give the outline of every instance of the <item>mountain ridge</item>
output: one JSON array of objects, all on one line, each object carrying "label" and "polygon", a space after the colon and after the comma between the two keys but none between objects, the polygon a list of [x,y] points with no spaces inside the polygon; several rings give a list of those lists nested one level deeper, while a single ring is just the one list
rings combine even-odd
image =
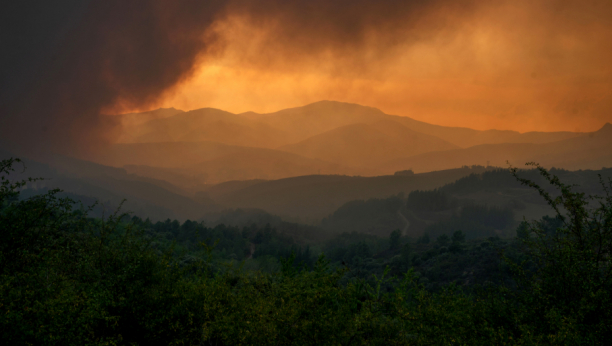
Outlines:
[{"label": "mountain ridge", "polygon": [[366,167],[376,165],[395,157],[410,156],[430,151],[455,149],[456,146],[434,136],[427,135],[411,130],[392,120],[381,120],[372,124],[359,123],[342,126],[308,138],[295,144],[279,147],[279,149],[311,158],[315,158],[330,162],[337,162],[347,166],[360,167]]},{"label": "mountain ridge", "polygon": [[[261,139],[252,141],[249,145],[253,146],[273,148],[296,143],[318,134],[340,127],[356,123],[362,123],[371,124],[381,120],[388,120],[395,121],[414,131],[439,138],[460,147],[468,147],[481,144],[488,144],[509,142],[520,143],[542,143],[575,137],[581,133],[563,131],[551,132],[542,132],[534,131],[522,133],[516,131],[491,129],[483,131],[471,129],[466,127],[453,127],[431,124],[405,116],[387,114],[376,108],[352,103],[324,100],[297,107],[289,108],[270,113],[245,112],[236,114],[212,108],[202,108],[183,113],[196,113],[206,111],[216,111],[225,113],[237,124],[252,124],[257,123],[269,126],[268,131],[279,131],[266,137],[284,137],[277,140],[282,143],[276,146],[263,140],[266,135],[260,135]],[[244,141],[241,145],[248,145]]]}]

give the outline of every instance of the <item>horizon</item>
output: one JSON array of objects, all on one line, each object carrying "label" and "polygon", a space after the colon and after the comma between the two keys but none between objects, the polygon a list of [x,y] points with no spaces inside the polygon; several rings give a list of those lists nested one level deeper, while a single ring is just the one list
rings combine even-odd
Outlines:
[{"label": "horizon", "polygon": [[8,68],[0,77],[0,116],[5,125],[0,129],[3,140],[19,146],[93,151],[111,142],[120,130],[116,121],[101,114],[122,114],[160,108],[197,109],[209,107],[239,114],[245,112],[268,113],[328,99],[374,107],[386,113],[442,126],[529,132],[592,132],[612,121],[612,51],[606,48],[612,39],[612,3],[604,0],[577,3],[569,0],[549,0],[539,3],[508,1],[483,3],[472,0],[399,1],[315,2],[264,0],[223,0],[211,3],[194,1],[172,4],[161,1],[128,4],[121,1],[102,1],[49,3],[39,0],[27,4],[14,3],[7,9],[0,42],[10,54],[3,55],[1,63]]},{"label": "horizon", "polygon": [[367,105],[356,103],[328,99],[311,102],[306,104],[279,109],[276,109],[269,112],[256,112],[251,110],[240,112],[233,112],[216,107],[208,106],[190,109],[183,109],[172,106],[162,106],[146,110],[133,111],[125,113],[119,113],[112,116],[119,116],[132,114],[147,113],[165,109],[174,109],[185,113],[205,109],[212,109],[224,111],[236,115],[242,115],[251,113],[258,115],[270,115],[284,110],[300,108],[322,102],[329,102],[349,104],[376,109],[388,115],[404,117],[423,122],[428,124],[446,127],[453,127],[470,129],[480,131],[508,131],[517,132],[521,134],[532,132],[569,132],[584,133],[595,132],[606,126],[608,124],[612,124],[612,119],[608,121],[604,121],[599,127],[591,131],[553,131],[555,130],[547,131],[518,131],[507,129],[492,128],[482,129],[478,129],[466,126],[456,125],[458,126],[451,126],[424,121],[416,119],[406,115],[403,115],[388,113],[379,108]]},{"label": "horizon", "polygon": [[612,35],[612,0],[59,0],[7,1],[0,14],[0,244],[0,338],[10,344],[45,345],[385,345],[608,344],[612,338]]}]

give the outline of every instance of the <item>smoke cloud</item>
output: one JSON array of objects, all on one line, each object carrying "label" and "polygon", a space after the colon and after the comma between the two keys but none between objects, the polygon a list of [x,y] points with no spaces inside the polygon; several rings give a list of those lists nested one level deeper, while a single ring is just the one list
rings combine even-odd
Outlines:
[{"label": "smoke cloud", "polygon": [[[286,106],[273,96],[279,89],[295,89],[298,97],[281,96],[290,101],[317,98],[338,98],[371,105],[417,118],[428,113],[431,121],[452,124],[466,120],[496,119],[488,124],[504,124],[503,118],[532,119],[533,126],[543,126],[548,111],[566,122],[588,113],[594,123],[608,117],[612,107],[610,92],[612,84],[612,47],[612,5],[607,1],[570,1],[552,0],[537,2],[498,1],[493,4],[468,0],[379,0],[187,0],[175,1],[150,0],[30,1],[15,2],[2,15],[1,46],[10,53],[0,59],[4,72],[0,77],[0,135],[4,144],[31,150],[49,149],[64,152],[90,152],[113,140],[117,126],[114,116],[102,116],[163,105],[196,108],[213,104],[231,111],[238,107]],[[260,103],[239,103],[239,90],[247,100],[249,90],[261,97]],[[257,94],[256,89],[268,90],[268,94]],[[225,89],[234,93],[217,94]]]},{"label": "smoke cloud", "polygon": [[[116,125],[112,117],[103,116],[101,112],[145,106],[188,75],[199,57],[207,54],[215,36],[206,32],[226,4],[216,1],[124,1],[104,0],[85,3],[69,2],[57,3],[59,15],[68,12],[78,16],[70,27],[53,26],[54,35],[45,34],[46,26],[33,29],[10,25],[23,18],[13,18],[4,32],[7,36],[20,34],[16,30],[31,29],[31,36],[22,37],[9,48],[16,49],[26,46],[22,51],[38,71],[36,75],[29,74],[26,68],[21,75],[8,76],[3,82],[2,89],[10,89],[12,81],[24,84],[19,92],[1,100],[2,138],[28,149],[52,148],[56,150],[72,152],[92,149],[109,140]],[[39,3],[22,5],[21,15],[39,17],[30,19],[28,24],[36,26],[42,21],[52,22],[46,17],[57,15],[37,12],[49,6]],[[59,40],[51,47],[46,46],[45,40]],[[22,77],[30,80],[18,81]]]}]

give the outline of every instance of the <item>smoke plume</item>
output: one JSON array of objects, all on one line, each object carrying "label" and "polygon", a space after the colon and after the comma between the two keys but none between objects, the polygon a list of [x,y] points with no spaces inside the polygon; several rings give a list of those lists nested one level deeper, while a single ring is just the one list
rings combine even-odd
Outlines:
[{"label": "smoke plume", "polygon": [[[424,42],[434,42],[441,47],[458,43],[466,32],[475,33],[474,23],[484,23],[491,33],[514,43],[493,60],[504,76],[514,76],[519,69],[532,79],[553,75],[561,78],[579,75],[599,79],[601,85],[609,86],[612,72],[608,66],[612,54],[610,46],[612,7],[607,1],[579,2],[552,0],[539,3],[503,1],[493,4],[468,0],[331,0],[185,0],[175,1],[153,0],[68,0],[58,1],[24,0],[10,4],[2,14],[1,44],[5,52],[0,60],[4,71],[0,76],[0,143],[26,150],[50,150],[71,153],[90,152],[112,141],[117,129],[116,117],[103,115],[153,107],[192,78],[197,69],[211,61],[228,66],[240,66],[262,71],[287,71],[304,70],[344,77],[358,76],[375,80],[402,73],[412,77],[419,69],[402,60],[403,53]],[[443,69],[472,71],[468,67],[482,57],[473,49],[458,49],[455,62],[443,63]],[[577,107],[588,107],[589,101],[571,94],[561,103],[557,92],[551,102],[571,116]],[[604,110],[610,107],[609,94],[601,94],[598,99]]]}]

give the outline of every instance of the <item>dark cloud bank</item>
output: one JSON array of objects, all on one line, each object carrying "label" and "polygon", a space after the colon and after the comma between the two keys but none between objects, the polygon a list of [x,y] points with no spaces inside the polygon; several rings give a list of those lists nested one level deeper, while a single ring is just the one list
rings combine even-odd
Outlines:
[{"label": "dark cloud bank", "polygon": [[[232,18],[247,22],[254,27],[274,27],[266,40],[284,56],[306,56],[329,52],[338,56],[349,56],[367,46],[378,55],[397,45],[423,39],[441,30],[455,30],[477,12],[476,2],[468,0],[411,1],[321,0],[184,0],[180,1],[150,0],[32,1],[14,1],[3,9],[0,40],[5,53],[0,57],[3,71],[0,75],[0,133],[2,144],[25,150],[47,149],[69,153],[90,152],[113,139],[115,124],[112,117],[100,116],[101,112],[143,107],[154,103],[158,98],[191,75],[196,65],[223,50],[223,33],[216,30],[216,24]],[[565,9],[567,1],[551,1],[559,13],[574,13]]]}]

